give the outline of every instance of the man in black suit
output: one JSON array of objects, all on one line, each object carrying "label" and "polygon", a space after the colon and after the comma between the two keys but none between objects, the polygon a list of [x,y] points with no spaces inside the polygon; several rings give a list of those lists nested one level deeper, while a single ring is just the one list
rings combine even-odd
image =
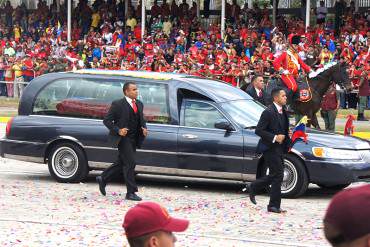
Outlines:
[{"label": "man in black suit", "polygon": [[252,84],[246,91],[251,97],[259,102],[264,105],[267,105],[267,101],[266,96],[264,90],[264,81],[262,76],[260,75],[255,75],[252,77],[251,84]]},{"label": "man in black suit", "polygon": [[129,82],[124,84],[123,89],[124,97],[119,100],[113,101],[108,113],[105,117],[103,123],[109,130],[109,139],[112,143],[114,147],[118,147],[119,154],[116,162],[108,168],[99,176],[96,179],[99,184],[100,192],[105,196],[106,194],[105,187],[111,178],[123,171],[123,173],[127,189],[126,199],[131,200],[139,201],[142,199],[134,193],[138,191],[135,179],[135,156],[136,148],[141,146],[141,144],[148,133],[145,120],[143,114],[143,104],[138,99],[137,101],[138,91],[136,84],[131,82]]},{"label": "man in black suit", "polygon": [[290,143],[289,120],[284,108],[287,101],[287,97],[285,91],[281,88],[276,88],[272,90],[271,95],[274,103],[264,110],[258,123],[255,132],[260,138],[257,148],[257,152],[263,154],[265,164],[269,169],[269,175],[259,178],[250,184],[249,189],[249,195],[252,203],[256,204],[255,195],[259,190],[266,188],[271,185],[270,197],[270,201],[267,208],[269,212],[279,213],[286,212],[280,208],[281,200],[281,186],[283,179],[283,157],[285,153],[287,153]]}]

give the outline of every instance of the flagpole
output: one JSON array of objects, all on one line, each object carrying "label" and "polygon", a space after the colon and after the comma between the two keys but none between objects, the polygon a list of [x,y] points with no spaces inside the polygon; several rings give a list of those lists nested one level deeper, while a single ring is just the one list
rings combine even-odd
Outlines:
[{"label": "flagpole", "polygon": [[145,27],[146,21],[145,4],[145,0],[141,0],[142,7],[141,12],[141,17],[142,15],[141,22],[141,42],[143,45],[144,39]]},{"label": "flagpole", "polygon": [[68,10],[67,11],[67,41],[70,42],[71,42],[71,18],[72,10],[71,12],[72,7],[71,4],[71,0],[68,0],[67,5]]}]

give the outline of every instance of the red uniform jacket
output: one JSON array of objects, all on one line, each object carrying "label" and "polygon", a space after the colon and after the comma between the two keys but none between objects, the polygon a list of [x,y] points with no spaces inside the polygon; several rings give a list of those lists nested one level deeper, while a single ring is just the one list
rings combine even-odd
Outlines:
[{"label": "red uniform jacket", "polygon": [[[288,70],[290,73],[291,74],[295,76],[295,77],[298,76],[298,70],[299,70],[298,66],[294,63],[290,57],[287,52],[283,52],[279,57],[275,58],[273,63],[275,70],[279,71],[282,67],[284,70]],[[310,67],[304,63],[298,55],[297,53],[296,55],[296,59],[303,70],[307,73],[310,71]]]}]

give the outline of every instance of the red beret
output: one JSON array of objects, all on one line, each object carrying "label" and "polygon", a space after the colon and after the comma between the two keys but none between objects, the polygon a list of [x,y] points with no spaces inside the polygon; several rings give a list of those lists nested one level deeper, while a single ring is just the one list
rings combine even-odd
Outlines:
[{"label": "red beret", "polygon": [[370,185],[363,186],[353,188],[346,189],[336,194],[331,201],[327,210],[324,220],[326,222],[338,229],[346,240],[347,241],[351,241],[361,237],[370,233]]},{"label": "red beret", "polygon": [[154,232],[158,231],[179,232],[183,232],[188,228],[189,222],[188,220],[174,218],[169,215],[166,209],[162,207],[158,204],[153,202],[144,202],[138,204],[130,209],[128,211],[125,216],[123,224],[126,234],[127,238],[133,238],[145,235]]}]

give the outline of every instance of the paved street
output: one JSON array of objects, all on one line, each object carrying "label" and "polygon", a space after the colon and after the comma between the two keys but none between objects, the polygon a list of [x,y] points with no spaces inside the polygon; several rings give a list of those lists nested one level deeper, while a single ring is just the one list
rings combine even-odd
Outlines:
[{"label": "paved street", "polygon": [[[312,186],[304,197],[297,199],[283,199],[282,207],[288,210],[287,214],[279,215],[267,213],[266,208],[268,198],[262,195],[257,197],[258,205],[253,207],[245,194],[241,192],[241,183],[192,179],[181,179],[146,176],[139,176],[139,195],[146,200],[158,202],[167,207],[172,215],[189,219],[191,223],[187,232],[178,235],[178,246],[258,246],[262,247],[277,246],[327,246],[322,234],[322,218],[328,203],[334,192]],[[125,212],[136,203],[124,200],[125,185],[118,182],[108,186],[106,198],[98,193],[98,187],[94,180],[96,173],[92,174],[86,182],[77,184],[63,184],[55,182],[49,175],[46,165],[23,162],[0,158],[0,246],[126,246],[124,234],[121,225]],[[4,125],[1,125],[1,137],[4,132]]]}]

